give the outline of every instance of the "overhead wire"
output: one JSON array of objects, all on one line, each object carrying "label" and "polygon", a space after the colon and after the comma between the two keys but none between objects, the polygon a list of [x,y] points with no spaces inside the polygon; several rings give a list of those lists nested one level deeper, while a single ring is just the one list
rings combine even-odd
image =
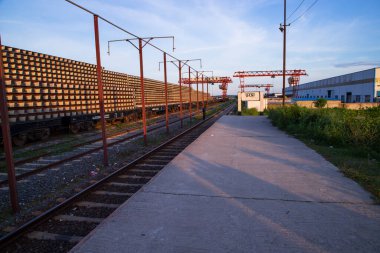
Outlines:
[{"label": "overhead wire", "polygon": [[302,0],[301,3],[297,6],[298,7],[294,9],[294,11],[287,17],[288,21],[292,16],[301,6],[304,2],[306,0]]},{"label": "overhead wire", "polygon": [[293,24],[308,12],[319,0],[315,0],[303,13],[293,20],[294,21],[289,22],[289,26],[291,24]]},{"label": "overhead wire", "polygon": [[[120,30],[138,39],[140,39],[154,48],[162,52],[162,53],[166,53],[166,55],[177,61],[181,61],[182,64],[187,66],[191,68],[192,70],[197,71],[197,70],[188,64],[186,62],[182,61],[169,53],[163,50],[155,45],[144,39],[138,36],[119,26],[103,17],[78,4],[74,2],[71,0],[64,0],[67,2],[89,13],[98,17],[98,18]],[[207,75],[202,74],[203,76],[208,77]]]}]

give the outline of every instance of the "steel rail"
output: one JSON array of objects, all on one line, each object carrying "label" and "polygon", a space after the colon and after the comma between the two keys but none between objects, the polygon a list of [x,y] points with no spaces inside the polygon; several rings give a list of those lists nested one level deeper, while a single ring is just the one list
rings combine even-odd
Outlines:
[{"label": "steel rail", "polygon": [[[43,152],[42,154],[35,156],[23,159],[15,159],[15,163],[14,161],[15,166],[21,165],[24,164],[28,162],[34,161],[43,156],[50,155],[54,154],[57,151],[49,151],[47,152]],[[119,131],[115,132],[113,132],[107,135],[107,139],[124,133],[133,131],[138,130],[141,128],[139,127],[135,127],[127,128],[129,127],[125,128],[124,128]],[[71,143],[72,142],[76,141],[78,139],[73,139],[75,140],[70,140],[52,144],[31,150],[33,152],[35,152],[41,150],[58,145]],[[152,122],[147,126],[151,126],[165,121],[165,119],[160,119],[161,117],[165,117],[165,115],[160,115],[158,116],[149,118],[149,120],[158,120],[156,121]],[[86,141],[82,143],[74,144],[73,147],[77,147],[101,140],[101,138],[97,138],[92,140]],[[169,114],[171,119],[175,117],[180,113],[178,112],[173,112]],[[100,134],[99,132],[87,137],[85,137],[89,139],[89,138],[98,136]],[[140,120],[136,120],[138,121],[128,122],[129,123],[139,123],[142,121]],[[5,157],[0,157],[0,162],[1,162],[5,161]],[[32,142],[29,146],[33,146]]]},{"label": "steel rail", "polygon": [[[39,173],[55,166],[57,166],[66,162],[74,160],[100,150],[104,147],[100,146],[71,156],[63,159],[40,167],[18,175],[16,175],[16,181],[19,181],[28,177]],[[144,133],[138,132],[131,135],[125,137],[121,139],[108,143],[109,148],[110,147],[123,142],[136,138],[143,134]],[[150,129],[150,131],[154,131],[167,126],[163,125],[158,125],[160,126],[155,126]],[[4,185],[8,184],[8,179],[7,179],[0,181],[0,186],[4,186]],[[169,122],[169,124],[174,124],[181,121],[181,119],[180,119],[176,119],[176,120]],[[100,138],[95,141],[89,141],[89,143],[85,143],[84,145],[96,142],[102,140],[101,138]],[[187,116],[183,118],[182,119],[186,119],[190,117],[191,116]],[[192,114],[196,116],[197,113]],[[139,129],[141,128],[137,128],[137,130]],[[155,124],[150,125],[151,126]],[[115,136],[118,134],[114,135]],[[109,138],[111,137],[106,137]]]},{"label": "steel rail", "polygon": [[[48,151],[32,157],[31,157],[23,159],[15,160],[14,164],[17,166],[22,165],[29,162],[35,161],[40,158],[44,156],[51,155],[55,154],[58,151]],[[95,133],[87,138],[91,140],[80,143],[75,144],[71,147],[75,148],[89,144],[99,141],[103,140],[102,139],[98,137],[100,133],[98,132],[99,133]],[[126,128],[122,129],[119,131],[113,132],[107,135],[107,138],[111,138],[116,136],[141,129],[140,127],[132,127],[130,128]],[[157,117],[151,118],[149,119],[159,119],[156,121],[152,122],[148,126],[156,125],[157,124],[165,121],[165,119],[161,119],[160,120],[161,116]],[[36,149],[32,150],[33,152],[52,147],[57,145],[57,143],[53,144]],[[70,140],[63,142],[58,143],[58,145],[71,143],[72,142],[76,141],[78,139],[73,139],[75,140]],[[177,116],[177,112],[170,115],[172,119],[173,118]],[[0,161],[5,161],[5,158],[1,157]],[[96,139],[91,139],[90,138],[92,137],[96,137]],[[139,123],[139,121],[135,121],[134,123]]]},{"label": "steel rail", "polygon": [[0,238],[0,249],[5,247],[17,239],[33,227],[47,220],[55,214],[55,213],[60,211],[67,207],[76,201],[81,197],[85,195],[102,184],[106,182],[113,177],[127,170],[139,162],[145,159],[176,140],[217,116],[223,113],[226,114],[230,112],[234,107],[234,105],[231,105],[223,110],[216,113],[204,120],[196,124],[189,128],[150,151],[115,171],[93,184],[89,186],[57,205],[49,209],[43,213],[22,225],[15,230]]}]

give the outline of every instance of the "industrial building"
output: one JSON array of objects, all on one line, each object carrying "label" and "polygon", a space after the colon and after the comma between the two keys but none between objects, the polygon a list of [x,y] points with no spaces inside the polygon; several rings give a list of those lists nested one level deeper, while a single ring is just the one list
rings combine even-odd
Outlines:
[{"label": "industrial building", "polygon": [[330,100],[339,100],[344,103],[375,102],[380,101],[380,68],[377,67],[361,71],[329,78],[312,82],[301,84],[296,87],[288,87],[285,91],[287,96],[292,96],[296,100],[314,100],[320,98],[324,98]]}]

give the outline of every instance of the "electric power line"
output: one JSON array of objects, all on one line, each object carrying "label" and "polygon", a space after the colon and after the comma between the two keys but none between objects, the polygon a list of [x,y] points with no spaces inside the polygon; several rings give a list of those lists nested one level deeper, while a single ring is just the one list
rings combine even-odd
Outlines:
[{"label": "electric power line", "polygon": [[302,14],[293,20],[294,21],[289,22],[289,24],[292,24],[298,20],[308,12],[319,0],[315,0]]},{"label": "electric power line", "polygon": [[301,6],[304,2],[306,0],[302,0],[301,3],[297,6],[298,7],[294,9],[294,11],[287,17],[288,21],[292,16]]}]

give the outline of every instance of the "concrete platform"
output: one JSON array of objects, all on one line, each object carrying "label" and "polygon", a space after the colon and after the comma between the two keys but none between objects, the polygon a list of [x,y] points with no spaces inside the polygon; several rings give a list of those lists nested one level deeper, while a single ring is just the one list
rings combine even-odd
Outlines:
[{"label": "concrete platform", "polygon": [[299,141],[278,130],[264,117],[250,117],[224,116],[161,171],[159,175],[124,204],[71,251],[74,252],[132,252],[136,253],[161,252],[293,252],[380,252],[380,207],[372,204],[371,196],[352,180],[346,178],[331,164]]}]

